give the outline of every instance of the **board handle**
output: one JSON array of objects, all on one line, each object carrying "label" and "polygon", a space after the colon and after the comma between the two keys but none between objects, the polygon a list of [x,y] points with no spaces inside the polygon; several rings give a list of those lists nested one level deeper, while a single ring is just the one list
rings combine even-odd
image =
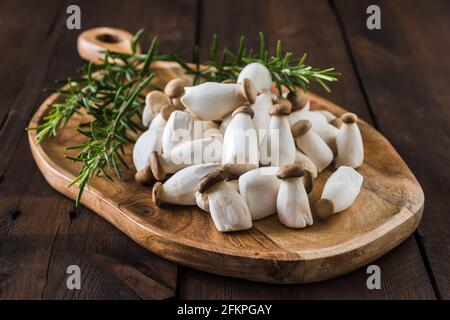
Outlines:
[{"label": "board handle", "polygon": [[[77,41],[77,49],[79,54],[83,59],[93,63],[98,64],[103,61],[104,53],[107,50],[130,54],[132,52],[130,43],[133,37],[131,33],[121,29],[105,27],[100,27],[98,28],[88,29],[80,34]],[[135,52],[140,53],[140,47],[138,44]]]}]

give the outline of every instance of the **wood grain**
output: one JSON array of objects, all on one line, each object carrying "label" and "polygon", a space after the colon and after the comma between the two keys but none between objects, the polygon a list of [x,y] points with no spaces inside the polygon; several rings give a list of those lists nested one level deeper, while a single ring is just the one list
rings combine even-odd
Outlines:
[{"label": "wood grain", "polygon": [[[218,33],[223,47],[237,49],[237,38],[242,34],[246,35],[250,47],[258,48],[257,33],[262,30],[267,38],[267,45],[273,48],[275,40],[282,39],[286,49],[297,55],[308,52],[308,63],[322,67],[335,66],[342,75],[338,83],[332,85],[332,94],[326,94],[327,98],[345,106],[373,125],[373,118],[367,104],[346,45],[346,40],[333,9],[328,0],[319,1],[285,0],[282,5],[277,1],[231,1],[210,0],[203,2],[200,37],[200,45],[203,55],[207,55],[210,41],[214,32]],[[312,299],[343,298],[397,299],[436,298],[415,238],[405,243],[392,254],[381,258],[375,262],[383,271],[383,290],[367,290],[365,283],[367,276],[365,271],[361,269],[342,278],[307,286],[271,286],[224,279],[210,274],[194,272],[184,267],[180,273],[180,297],[190,299],[214,297],[220,299],[241,298],[245,299],[258,298],[275,298],[279,297]],[[361,21],[361,15],[352,17],[357,21]],[[314,90],[321,89],[315,85]]]},{"label": "wood grain", "polygon": [[[41,27],[36,27],[36,48],[31,49],[32,41],[27,43],[34,58],[27,62],[34,63],[32,71],[21,75],[26,79],[12,105],[4,105],[13,111],[2,131],[0,173],[5,173],[0,186],[0,207],[1,213],[0,240],[0,297],[19,299],[161,299],[172,298],[176,295],[177,266],[141,248],[115,228],[86,208],[75,210],[72,201],[60,195],[47,185],[33,162],[27,142],[26,127],[35,110],[47,95],[41,89],[54,87],[54,80],[73,75],[76,69],[83,64],[76,51],[76,38],[81,31],[65,29],[65,8],[70,4],[78,4],[82,11],[82,27],[88,28],[100,25],[119,25],[133,32],[142,27],[147,28],[141,46],[146,49],[152,35],[160,35],[160,50],[189,54],[194,41],[192,28],[195,24],[195,1],[172,1],[171,4],[144,0],[124,3],[119,1],[64,1],[54,8],[51,2],[42,5],[42,11],[48,14],[58,13],[57,20],[48,19],[49,29],[44,32]],[[65,284],[67,266],[78,263],[82,269],[82,291],[69,291]],[[13,8],[17,15],[21,14],[32,16],[33,5],[29,5],[27,1],[18,1]],[[25,55],[21,52],[15,55],[6,55],[0,66],[15,65],[14,57]],[[33,39],[33,34],[24,38],[17,31],[17,39]],[[35,20],[43,20],[37,10]],[[38,32],[43,32],[44,40],[37,36]],[[181,31],[176,26],[183,26]]]},{"label": "wood grain", "polygon": [[[277,283],[306,283],[324,280],[350,272],[378,258],[406,239],[415,229],[420,221],[424,199],[420,186],[404,162],[384,137],[364,121],[359,121],[365,147],[365,163],[358,171],[366,178],[362,191],[352,207],[324,223],[316,222],[313,227],[300,231],[283,227],[274,216],[256,222],[250,231],[224,234],[217,231],[208,215],[193,207],[182,208],[173,206],[158,208],[150,202],[151,190],[135,183],[132,178],[134,171],[128,170],[123,181],[112,182],[99,178],[92,181],[90,190],[84,193],[82,202],[114,225],[144,247],[172,261],[213,273],[258,281]],[[74,199],[77,187],[67,188],[67,184],[73,179],[78,171],[78,165],[64,158],[66,145],[80,142],[80,137],[73,129],[82,119],[76,118],[56,137],[37,146],[35,132],[29,132],[31,151],[41,171],[52,186],[65,195]],[[182,72],[175,63],[156,63],[153,67],[159,81],[166,82]],[[327,110],[340,116],[345,110],[318,96],[311,94],[313,108]],[[329,167],[317,180],[311,196],[311,202],[317,201],[327,177],[333,172]],[[36,126],[45,114],[48,105],[57,99],[57,95],[52,95],[35,114],[30,124]],[[128,149],[127,156],[130,163],[130,153]]]},{"label": "wood grain", "polygon": [[[450,205],[448,193],[450,186],[450,174],[448,167],[450,156],[448,149],[450,142],[449,120],[450,118],[448,80],[450,71],[449,42],[445,33],[450,27],[450,2],[441,0],[427,2],[389,1],[335,1],[337,10],[343,22],[356,65],[360,73],[363,86],[380,129],[398,149],[417,176],[422,185],[427,196],[427,202],[424,219],[419,228],[417,239],[423,250],[424,256],[437,296],[444,299],[450,299],[450,233]],[[376,4],[380,6],[382,17],[382,30],[369,31],[361,21],[361,14],[369,4]]]}]

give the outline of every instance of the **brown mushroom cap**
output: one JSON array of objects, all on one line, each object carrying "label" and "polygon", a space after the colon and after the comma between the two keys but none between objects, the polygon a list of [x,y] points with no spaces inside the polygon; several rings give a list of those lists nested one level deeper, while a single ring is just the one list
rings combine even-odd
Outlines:
[{"label": "brown mushroom cap", "polygon": [[276,104],[270,109],[269,114],[269,115],[274,116],[286,116],[290,114],[291,112],[291,106],[287,104]]},{"label": "brown mushroom cap", "polygon": [[256,88],[253,83],[250,79],[245,78],[242,82],[242,90],[244,95],[250,104],[254,104],[256,100],[257,95],[257,91]]},{"label": "brown mushroom cap", "polygon": [[324,220],[332,216],[334,211],[334,206],[331,200],[327,199],[321,199],[316,202],[315,207],[315,214],[320,220]]},{"label": "brown mushroom cap", "polygon": [[341,116],[341,118],[342,122],[346,124],[351,124],[356,123],[356,122],[358,118],[356,114],[352,113],[346,113]]},{"label": "brown mushroom cap", "polygon": [[303,90],[297,90],[296,92],[292,92],[292,91],[288,93],[287,98],[292,104],[292,111],[297,111],[303,109],[307,104],[309,100],[307,95],[306,94]]},{"label": "brown mushroom cap", "polygon": [[163,181],[166,177],[167,175],[162,165],[161,158],[157,151],[153,151],[150,155],[149,160],[149,166],[150,166],[153,177],[158,181]]},{"label": "brown mushroom cap", "polygon": [[155,205],[160,206],[164,203],[160,197],[161,191],[163,184],[160,182],[156,182],[153,187],[152,192],[152,199]]},{"label": "brown mushroom cap", "polygon": [[312,127],[311,121],[303,119],[298,121],[290,128],[294,137],[301,136],[308,132]]},{"label": "brown mushroom cap", "polygon": [[163,107],[160,112],[163,119],[167,121],[172,113],[177,109],[171,104],[170,104],[163,106]]},{"label": "brown mushroom cap", "polygon": [[135,180],[139,183],[143,185],[149,184],[150,183],[154,181],[154,179],[150,166],[147,165],[146,167],[139,171],[135,173]]},{"label": "brown mushroom cap", "polygon": [[176,98],[182,96],[184,93],[185,81],[181,79],[171,79],[166,85],[164,91],[166,95],[170,98]]},{"label": "brown mushroom cap", "polygon": [[339,129],[342,125],[342,120],[340,118],[336,118],[332,120],[329,123],[335,127]]},{"label": "brown mushroom cap", "polygon": [[180,110],[181,111],[185,110],[185,107],[181,101],[181,97],[175,97],[177,98],[172,98],[171,101],[176,110]]},{"label": "brown mushroom cap", "polygon": [[233,114],[232,112],[232,117],[233,119],[235,115],[239,113],[244,113],[249,114],[252,119],[254,115],[254,111],[248,106],[241,106],[234,110]]},{"label": "brown mushroom cap", "polygon": [[279,168],[277,172],[277,176],[279,179],[298,178],[303,177],[305,173],[305,172],[301,166],[297,164],[291,164],[287,165],[284,165]]},{"label": "brown mushroom cap", "polygon": [[203,194],[204,193],[213,186],[218,183],[227,179],[228,175],[228,174],[221,169],[211,172],[203,177],[199,183],[198,186],[198,192]]},{"label": "brown mushroom cap", "polygon": [[170,104],[171,102],[169,97],[162,92],[160,91],[152,91],[146,95],[146,107],[150,108],[151,112],[154,114],[158,114],[164,106]]}]

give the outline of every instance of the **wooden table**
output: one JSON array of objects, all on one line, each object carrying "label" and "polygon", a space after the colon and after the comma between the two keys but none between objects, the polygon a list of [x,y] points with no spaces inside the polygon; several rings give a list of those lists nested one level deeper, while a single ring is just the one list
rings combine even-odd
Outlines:
[{"label": "wooden table", "polygon": [[[450,299],[450,169],[450,97],[449,90],[450,58],[450,43],[447,33],[450,28],[450,3],[446,0],[418,1],[285,0],[281,1],[237,1],[201,0],[153,1],[143,0],[49,1],[1,0],[0,5],[0,230],[0,299],[171,299],[249,299],[328,299],[332,298],[381,299]],[[42,89],[52,87],[54,80],[72,75],[83,63],[76,53],[76,39],[80,31],[66,29],[66,8],[71,4],[79,4],[83,29],[99,26],[119,27],[134,32],[141,27],[146,27],[145,43],[153,34],[160,37],[160,50],[178,52],[190,59],[193,45],[198,44],[205,55],[213,33],[219,33],[225,46],[236,49],[239,35],[246,35],[250,45],[257,46],[257,31],[264,31],[271,46],[278,39],[282,39],[288,49],[298,55],[308,51],[310,64],[321,67],[335,66],[342,74],[341,79],[325,97],[353,111],[372,124],[387,137],[409,165],[424,189],[426,201],[422,222],[415,234],[397,248],[374,263],[381,268],[381,290],[368,290],[366,286],[367,275],[365,268],[336,279],[316,284],[283,286],[260,284],[216,276],[176,265],[146,251],[91,211],[84,208],[74,209],[74,203],[53,190],[42,177],[32,158],[24,129],[33,113],[46,96]],[[371,4],[379,4],[382,16],[382,30],[366,29],[366,7]],[[81,267],[82,290],[68,290],[66,286],[66,270],[69,265],[77,265]]]}]

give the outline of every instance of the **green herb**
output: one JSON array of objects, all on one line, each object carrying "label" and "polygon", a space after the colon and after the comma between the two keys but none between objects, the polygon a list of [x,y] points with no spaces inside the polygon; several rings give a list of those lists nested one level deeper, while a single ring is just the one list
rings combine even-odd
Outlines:
[{"label": "green herb", "polygon": [[85,141],[79,145],[66,147],[67,150],[78,150],[78,155],[65,157],[82,164],[78,175],[69,185],[79,184],[76,202],[78,206],[84,190],[92,177],[101,175],[112,181],[111,169],[120,180],[122,176],[119,164],[128,167],[123,157],[125,145],[135,143],[130,134],[144,130],[140,124],[141,114],[146,100],[141,91],[149,86],[153,75],[149,67],[153,61],[175,61],[189,74],[193,76],[193,84],[205,81],[220,82],[227,79],[237,79],[240,71],[248,64],[254,62],[262,63],[268,68],[279,91],[284,87],[293,92],[297,86],[306,90],[311,82],[318,82],[325,90],[331,91],[326,83],[336,81],[338,75],[333,68],[321,70],[305,64],[306,54],[299,59],[291,59],[292,54],[288,52],[283,54],[280,41],[277,42],[275,55],[271,55],[266,48],[263,34],[260,32],[260,46],[257,54],[245,46],[245,38],[241,36],[239,50],[234,53],[225,48],[219,55],[218,36],[214,35],[210,50],[208,61],[200,62],[199,47],[194,47],[194,64],[189,64],[174,54],[156,54],[158,39],[154,37],[147,52],[143,54],[137,53],[137,45],[143,33],[141,28],[130,41],[131,54],[106,51],[101,64],[87,64],[79,70],[81,76],[58,81],[66,86],[55,91],[63,98],[62,102],[51,104],[49,112],[40,125],[28,130],[36,130],[38,143],[50,136],[56,136],[59,129],[65,127],[74,114],[87,114],[93,119],[88,123],[81,125],[77,128],[78,133],[86,137]]}]

